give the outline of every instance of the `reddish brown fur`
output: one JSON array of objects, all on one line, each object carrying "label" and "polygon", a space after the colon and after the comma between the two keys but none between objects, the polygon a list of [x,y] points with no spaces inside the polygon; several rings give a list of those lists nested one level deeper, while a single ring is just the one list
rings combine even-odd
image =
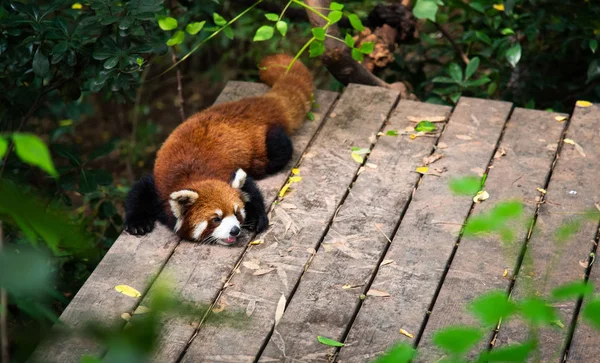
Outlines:
[{"label": "reddish brown fur", "polygon": [[211,107],[190,117],[173,131],[158,152],[154,169],[156,187],[162,200],[168,201],[171,193],[185,188],[202,194],[188,212],[194,222],[215,211],[205,211],[201,201],[205,198],[214,199],[217,195],[239,198],[239,192],[228,185],[221,185],[216,189],[205,188],[208,184],[203,182],[215,180],[227,183],[235,170],[241,168],[254,178],[264,176],[267,163],[266,146],[266,134],[270,125],[282,125],[289,135],[300,126],[310,108],[313,86],[310,71],[298,60],[287,74],[285,68],[292,60],[291,56],[280,54],[264,58],[260,64],[260,77],[273,88],[263,96],[248,98]]}]

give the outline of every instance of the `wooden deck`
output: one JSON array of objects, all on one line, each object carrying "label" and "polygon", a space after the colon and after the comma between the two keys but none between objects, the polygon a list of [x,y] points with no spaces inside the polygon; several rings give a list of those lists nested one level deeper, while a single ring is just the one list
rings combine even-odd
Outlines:
[{"label": "wooden deck", "polygon": [[[343,94],[317,91],[314,115],[293,138],[295,145],[294,162],[287,171],[259,182],[268,203],[273,204],[270,229],[260,236],[248,236],[236,247],[205,246],[180,240],[161,225],[152,234],[139,238],[123,233],[65,311],[60,320],[75,328],[91,317],[123,327],[122,313],[131,312],[151,298],[156,281],[164,276],[180,298],[199,305],[213,304],[215,311],[241,311],[250,317],[243,327],[204,324],[184,318],[164,318],[155,362],[229,362],[324,361],[355,362],[369,361],[400,340],[419,346],[419,362],[435,362],[444,356],[431,342],[432,333],[442,326],[477,323],[465,308],[479,294],[500,289],[522,298],[530,285],[542,296],[560,284],[584,278],[587,269],[581,265],[597,247],[599,220],[586,220],[577,234],[558,249],[553,241],[555,229],[600,202],[600,106],[575,107],[572,117],[560,123],[551,112],[515,108],[509,103],[463,97],[455,108],[398,99],[398,93],[387,89],[350,85]],[[578,307],[575,301],[557,305],[564,328],[541,330],[541,356],[543,362],[600,362],[600,334],[578,320]],[[524,217],[513,225],[517,244],[507,250],[496,237],[460,238],[461,227],[468,216],[490,210],[497,202],[517,198],[525,203]],[[78,362],[83,354],[103,356],[105,349],[86,339],[76,337],[40,347],[35,357],[49,362]],[[454,195],[447,186],[451,178],[488,173],[485,189],[491,197],[483,203],[474,203],[471,197]],[[493,339],[496,347],[527,340],[527,326],[516,318],[500,326],[496,335],[491,329],[479,348],[485,349]],[[264,85],[231,81],[216,102],[223,102],[264,92]],[[435,134],[411,139],[403,130],[416,124],[412,119],[424,119],[446,116]],[[282,199],[277,197],[293,166],[299,169],[301,178]],[[414,172],[432,152],[445,156],[431,164],[428,175]],[[351,147],[372,149],[363,166],[351,157]],[[137,299],[115,292],[115,285],[131,285],[143,294]],[[318,334],[347,343],[342,349],[319,344]],[[525,244],[535,263],[517,272]],[[600,287],[600,268],[592,266],[590,280]],[[581,148],[562,142],[565,137],[574,140]],[[387,130],[399,130],[400,136],[385,136]],[[258,245],[247,245],[258,238],[265,242]],[[400,329],[414,335],[413,339],[400,333]],[[571,342],[570,327],[575,327]]]}]

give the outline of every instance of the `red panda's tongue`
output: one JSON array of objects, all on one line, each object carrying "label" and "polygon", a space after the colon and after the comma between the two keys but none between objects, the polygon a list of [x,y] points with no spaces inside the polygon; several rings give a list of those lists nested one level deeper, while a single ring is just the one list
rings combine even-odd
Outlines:
[{"label": "red panda's tongue", "polygon": [[230,236],[232,237],[227,238],[225,241],[228,243],[234,243],[236,241],[236,237]]}]

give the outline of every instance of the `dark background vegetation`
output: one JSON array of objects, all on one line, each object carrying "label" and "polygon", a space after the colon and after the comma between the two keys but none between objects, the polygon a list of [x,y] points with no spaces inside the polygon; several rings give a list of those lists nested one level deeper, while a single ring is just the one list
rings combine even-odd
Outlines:
[{"label": "dark background vegetation", "polygon": [[[152,171],[154,154],[168,133],[181,122],[181,110],[188,116],[210,105],[228,80],[257,81],[257,62],[266,54],[283,51],[296,54],[311,35],[311,25],[302,8],[293,4],[285,20],[289,25],[288,33],[260,43],[252,41],[258,27],[268,23],[265,12],[280,12],[287,2],[269,1],[253,9],[233,24],[232,31],[224,31],[204,44],[175,69],[165,70],[254,2],[250,1],[100,0],[80,1],[2,1],[0,5],[0,124],[3,139],[8,143],[13,132],[37,134],[48,147],[59,177],[55,178],[23,161],[10,145],[1,166],[0,211],[2,218],[3,257],[0,261],[0,284],[8,290],[7,317],[12,356],[17,362],[25,359],[119,235],[123,220],[123,198],[135,179]],[[397,47],[386,67],[373,72],[388,84],[402,82],[413,95],[426,102],[454,104],[461,95],[507,100],[524,107],[570,112],[576,100],[600,101],[600,58],[597,52],[600,27],[600,8],[591,1],[536,0],[476,1],[448,0],[432,15],[439,2],[423,0],[415,21],[410,14],[411,1],[403,1],[409,16],[387,18],[389,25],[398,29]],[[317,88],[339,90],[344,88],[317,59],[304,54],[301,59],[314,71]],[[339,1],[368,24],[367,18],[380,1]],[[171,47],[165,44],[191,23],[206,21],[201,31],[193,35],[186,31],[182,42]],[[170,16],[178,20],[178,28],[164,31],[158,24],[160,16]],[[31,249],[44,254],[45,258],[25,252]],[[342,25],[342,34],[357,32]],[[8,276],[21,282],[8,282]]]}]

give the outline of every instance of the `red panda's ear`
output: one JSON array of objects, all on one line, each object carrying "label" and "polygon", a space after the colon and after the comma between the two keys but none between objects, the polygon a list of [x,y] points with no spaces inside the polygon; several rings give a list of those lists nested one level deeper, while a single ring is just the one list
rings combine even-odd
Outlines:
[{"label": "red panda's ear", "polygon": [[241,169],[237,169],[237,170],[234,175],[231,184],[232,187],[236,189],[241,189],[245,183],[247,174]]},{"label": "red panda's ear", "polygon": [[176,192],[171,193],[169,203],[171,207],[172,211],[176,218],[180,219],[182,218],[186,208],[196,202],[198,198],[198,193],[190,190],[181,190]]}]

